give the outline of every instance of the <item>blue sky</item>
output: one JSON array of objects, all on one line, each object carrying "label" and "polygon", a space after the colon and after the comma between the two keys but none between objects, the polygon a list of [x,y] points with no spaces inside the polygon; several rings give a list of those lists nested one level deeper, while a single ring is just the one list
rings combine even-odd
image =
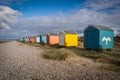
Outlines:
[{"label": "blue sky", "polygon": [[82,34],[82,31],[83,33],[85,27],[90,24],[95,24],[107,26],[113,29],[114,29],[116,34],[120,34],[120,22],[119,24],[120,18],[120,0],[0,0],[0,39],[7,39],[11,38],[11,39],[24,37],[25,36],[34,36],[42,33],[53,32],[58,32],[62,30],[73,30],[78,32]]},{"label": "blue sky", "polygon": [[53,15],[57,13],[63,11],[61,12],[67,13],[72,10],[76,9],[78,8],[74,5],[81,4],[82,2],[82,0],[52,0],[54,1],[50,0],[41,0],[34,2],[36,1],[32,0],[26,4],[29,6],[23,8],[22,10],[21,8],[21,13],[22,11],[24,15],[27,16],[27,15],[30,16],[40,16],[38,15],[42,16],[40,15],[44,16],[49,15]]},{"label": "blue sky", "polygon": [[[16,1],[12,2],[14,3],[8,4],[3,4],[4,5],[11,7],[13,9],[20,11],[25,17],[38,16],[50,16],[55,14],[61,12],[61,11],[65,13],[69,13],[70,11],[78,9],[78,6],[76,5],[79,5],[85,2],[84,0],[21,0],[21,3],[19,3]],[[2,6],[2,2],[1,4]]]}]

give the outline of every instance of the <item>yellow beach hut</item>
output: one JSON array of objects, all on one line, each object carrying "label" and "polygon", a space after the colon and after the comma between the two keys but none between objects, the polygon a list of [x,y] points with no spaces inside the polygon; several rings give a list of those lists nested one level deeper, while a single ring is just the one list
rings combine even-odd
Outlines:
[{"label": "yellow beach hut", "polygon": [[78,34],[76,32],[72,31],[61,31],[59,34],[59,45],[62,46],[70,47],[71,46],[78,46]]}]

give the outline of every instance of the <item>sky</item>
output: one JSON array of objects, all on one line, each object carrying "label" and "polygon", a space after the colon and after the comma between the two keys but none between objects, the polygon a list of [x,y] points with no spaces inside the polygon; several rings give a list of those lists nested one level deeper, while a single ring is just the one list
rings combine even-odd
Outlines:
[{"label": "sky", "polygon": [[0,0],[0,39],[18,39],[24,37],[30,36],[34,36],[45,33],[52,32],[56,33],[62,30],[69,30],[76,31],[81,35],[86,27],[90,24],[95,24],[100,25],[107,26],[113,29],[115,34],[116,35],[120,35],[120,0]]}]

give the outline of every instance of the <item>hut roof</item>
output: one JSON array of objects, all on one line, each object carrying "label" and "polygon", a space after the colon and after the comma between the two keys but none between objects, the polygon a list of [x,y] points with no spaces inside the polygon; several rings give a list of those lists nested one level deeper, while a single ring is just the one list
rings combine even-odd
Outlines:
[{"label": "hut roof", "polygon": [[59,35],[56,33],[48,33],[48,35]]},{"label": "hut roof", "polygon": [[99,30],[109,30],[114,31],[110,28],[105,26],[99,25],[97,25],[89,24],[87,28],[85,28],[85,30],[89,27],[93,27]]},{"label": "hut roof", "polygon": [[41,35],[37,35],[34,37],[39,37]]},{"label": "hut roof", "polygon": [[28,37],[31,38],[36,38],[34,37]]},{"label": "hut roof", "polygon": [[77,34],[77,32],[73,31],[62,31],[59,33],[70,34]]}]

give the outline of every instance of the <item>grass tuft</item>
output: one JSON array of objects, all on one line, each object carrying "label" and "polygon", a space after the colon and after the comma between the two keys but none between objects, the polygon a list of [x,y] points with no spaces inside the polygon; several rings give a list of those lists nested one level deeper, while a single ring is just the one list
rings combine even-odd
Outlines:
[{"label": "grass tuft", "polygon": [[62,48],[62,49],[53,48],[51,49],[46,49],[44,53],[43,52],[43,57],[47,59],[59,60],[63,60],[61,61],[65,60],[70,57],[74,56],[76,54],[74,54],[70,51],[66,49]]},{"label": "grass tuft", "polygon": [[33,78],[31,79],[34,80],[39,80],[41,79]]},{"label": "grass tuft", "polygon": [[120,73],[120,67],[115,65],[103,65],[99,68],[102,70],[114,71],[115,72]]}]

